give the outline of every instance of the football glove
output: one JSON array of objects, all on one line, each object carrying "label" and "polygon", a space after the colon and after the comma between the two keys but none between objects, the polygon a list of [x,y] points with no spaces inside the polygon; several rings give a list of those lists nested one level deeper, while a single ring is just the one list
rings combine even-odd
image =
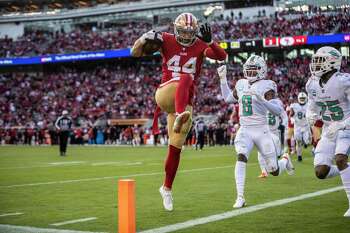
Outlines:
[{"label": "football glove", "polygon": [[141,39],[141,43],[144,44],[145,44],[147,40],[151,40],[161,42],[163,42],[163,40],[161,32],[153,30],[151,30],[147,32],[142,35],[140,39]]},{"label": "football glove", "polygon": [[326,135],[329,138],[334,138],[337,134],[338,131],[346,128],[346,126],[345,121],[341,121],[343,122],[335,122],[328,126],[330,127],[327,128]]},{"label": "football glove", "polygon": [[211,44],[213,42],[212,39],[212,34],[210,26],[209,27],[208,23],[204,23],[206,24],[200,26],[200,30],[201,36],[197,35],[197,37],[203,41],[208,44]]},{"label": "football glove", "polygon": [[217,68],[217,70],[218,74],[220,78],[220,83],[224,84],[227,83],[227,76],[226,78],[227,73],[227,69],[226,65],[223,65]]}]

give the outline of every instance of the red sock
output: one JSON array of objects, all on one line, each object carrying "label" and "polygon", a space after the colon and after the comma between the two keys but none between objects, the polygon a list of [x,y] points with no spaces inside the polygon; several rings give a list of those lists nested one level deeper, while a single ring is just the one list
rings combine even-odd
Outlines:
[{"label": "red sock", "polygon": [[164,186],[170,189],[172,188],[172,185],[175,178],[178,167],[180,161],[180,157],[181,149],[179,149],[171,145],[169,145],[168,150],[168,155],[165,164],[165,171],[166,175],[165,177]]},{"label": "red sock", "polygon": [[291,148],[292,150],[291,145],[291,139],[287,139],[288,149],[289,147],[289,152],[291,152]]},{"label": "red sock", "polygon": [[178,86],[176,90],[175,97],[175,109],[176,113],[180,113],[184,112],[186,107],[189,103],[190,89],[193,83],[192,76],[188,74],[181,74]]}]

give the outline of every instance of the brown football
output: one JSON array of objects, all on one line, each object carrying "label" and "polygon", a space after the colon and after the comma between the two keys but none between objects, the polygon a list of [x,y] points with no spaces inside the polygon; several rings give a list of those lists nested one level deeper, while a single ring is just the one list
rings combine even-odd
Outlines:
[{"label": "brown football", "polygon": [[161,43],[160,41],[152,40],[146,40],[146,42],[143,46],[143,50],[144,54],[149,55],[151,55],[156,52],[159,51],[160,47],[161,47]]}]

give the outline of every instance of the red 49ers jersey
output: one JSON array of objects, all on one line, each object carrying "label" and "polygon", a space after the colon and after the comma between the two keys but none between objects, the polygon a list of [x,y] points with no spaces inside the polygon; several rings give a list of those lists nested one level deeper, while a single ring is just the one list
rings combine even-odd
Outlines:
[{"label": "red 49ers jersey", "polygon": [[187,74],[192,74],[194,79],[194,83],[195,85],[200,74],[202,64],[204,56],[204,51],[208,48],[207,44],[199,39],[196,39],[194,43],[190,47],[183,46],[177,42],[174,34],[164,32],[162,33],[163,43],[161,48],[162,58],[163,56],[162,65],[162,72],[163,74],[162,79],[162,83],[166,82],[170,80],[179,78],[180,74],[186,73]]}]

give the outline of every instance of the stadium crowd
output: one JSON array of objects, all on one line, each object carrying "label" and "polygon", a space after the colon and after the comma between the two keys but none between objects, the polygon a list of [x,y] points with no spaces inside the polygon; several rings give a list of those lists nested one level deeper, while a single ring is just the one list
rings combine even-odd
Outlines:
[{"label": "stadium crowd", "polygon": [[[39,30],[28,30],[20,37],[15,40],[6,36],[0,39],[0,57],[11,57],[69,53],[75,52],[104,50],[130,47],[135,40],[143,33],[153,28],[152,24],[145,22],[132,22],[116,25],[111,28],[104,28],[100,25],[96,26],[86,26],[78,27],[69,32],[62,31],[51,32]],[[219,41],[237,39],[250,39],[275,36],[304,35],[307,34],[321,34],[341,32],[350,32],[350,15],[348,8],[343,11],[337,12],[327,12],[327,14],[311,14],[307,16],[303,16],[288,18],[277,14],[272,17],[263,16],[252,22],[248,22],[240,20],[233,16],[226,18],[220,17],[211,22],[215,39]],[[170,22],[165,25],[153,26],[163,31],[172,31],[172,26]]]},{"label": "stadium crowd", "polygon": [[[0,142],[45,144],[56,143],[57,137],[53,124],[64,108],[68,110],[74,122],[74,129],[70,142],[79,144],[83,142],[96,143],[99,135],[103,135],[103,143],[140,144],[145,143],[150,134],[150,128],[105,126],[99,127],[95,125],[100,119],[115,118],[152,118],[155,106],[154,95],[155,89],[159,85],[161,73],[158,59],[147,62],[118,61],[83,67],[76,65],[58,66],[38,72],[13,72],[0,74]],[[106,49],[123,48],[131,45],[140,34],[152,28],[151,24],[144,22],[135,22],[116,26],[107,32],[97,27],[76,29],[68,33],[63,32],[28,31],[15,41],[7,37],[0,39],[0,57],[23,56],[56,53],[91,51]],[[288,20],[277,14],[273,17],[262,16],[254,22],[242,22],[232,15],[227,19],[219,18],[212,22],[213,31],[217,41],[235,38],[251,38],[267,36],[280,36],[294,34],[322,34],[332,32],[350,32],[350,15],[347,10],[324,14],[317,13]],[[201,77],[198,81],[197,97],[195,101],[195,114],[212,114],[217,116],[218,121],[208,126],[208,143],[227,144],[236,122],[228,123],[233,108],[222,101],[215,65],[204,64]],[[309,75],[309,57],[300,57],[294,59],[268,60],[268,77],[277,83],[280,97],[286,106],[296,99],[298,92],[303,89]],[[239,79],[243,77],[241,65],[231,63],[229,67],[228,79],[232,88]],[[166,141],[165,129],[158,140]],[[171,30],[169,26],[162,26],[164,31]],[[163,115],[161,122],[165,125]],[[230,132],[221,134],[216,132]]]},{"label": "stadium crowd", "polygon": [[[0,128],[2,128],[2,139],[7,135],[14,135],[23,131],[29,131],[29,135],[38,134],[36,141],[42,142],[40,138],[45,138],[45,132],[54,131],[53,124],[63,109],[68,109],[77,129],[81,130],[87,135],[85,139],[89,140],[89,131],[100,128],[94,126],[98,120],[109,118],[152,118],[155,106],[154,93],[160,81],[160,66],[156,64],[119,65],[115,62],[110,64],[97,65],[89,69],[80,69],[74,66],[66,67],[59,66],[59,71],[54,70],[45,72],[31,73],[14,72],[0,75]],[[299,91],[303,89],[309,75],[309,58],[302,58],[268,61],[268,77],[278,83],[279,96],[286,105],[295,100]],[[217,128],[228,128],[226,124],[230,118],[232,107],[224,103],[220,94],[219,81],[216,72],[217,65],[206,64],[203,68],[201,77],[198,81],[197,97],[195,101],[195,114],[213,114],[218,117]],[[232,88],[239,79],[243,77],[241,66],[237,64],[231,64],[229,68],[228,79]],[[343,67],[350,71],[344,63]]]}]

